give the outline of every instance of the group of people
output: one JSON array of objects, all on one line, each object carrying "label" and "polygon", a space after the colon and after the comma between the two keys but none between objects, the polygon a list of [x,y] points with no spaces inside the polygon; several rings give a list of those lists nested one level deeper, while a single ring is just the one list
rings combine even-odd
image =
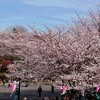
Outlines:
[{"label": "group of people", "polygon": [[[10,79],[8,82],[8,88],[11,88],[11,92],[10,97],[14,99],[12,100],[17,100],[18,96],[19,88],[18,89],[19,82],[17,81],[12,81],[12,83]],[[7,82],[5,81],[7,80],[3,79],[2,82],[3,87],[5,87]]]},{"label": "group of people", "polygon": [[[70,87],[65,84],[63,84],[63,86],[62,84],[60,88],[61,92],[61,100],[100,100],[100,85],[99,85],[95,87],[86,87],[83,89],[84,88],[80,89],[76,89],[75,86],[68,88]],[[41,85],[38,89],[39,97],[41,97],[42,88]],[[44,98],[42,99],[44,100],[55,100],[59,100],[58,96],[57,99],[55,96],[55,99],[53,98],[48,98],[50,99]],[[54,93],[54,85],[51,85],[51,93]]]},{"label": "group of people", "polygon": [[17,81],[13,81],[9,80],[8,82],[4,79],[3,81],[2,79],[2,85],[5,87],[7,84],[5,83],[8,83],[8,89],[9,88],[11,88],[11,92],[10,97],[11,98],[14,100],[17,100],[18,99],[19,87],[18,89],[19,85],[19,82]]},{"label": "group of people", "polygon": [[19,87],[19,82],[13,81],[10,85],[11,88],[11,92],[10,97],[14,98],[13,99],[13,100],[17,100],[18,98],[19,89],[18,85]]},{"label": "group of people", "polygon": [[[75,88],[76,87],[68,88],[70,87],[65,84],[63,84],[63,86],[62,84],[60,88],[61,92],[61,100],[100,100],[100,85],[98,85],[95,87],[87,87],[83,89],[80,90]],[[18,81],[14,81],[10,83],[8,83],[8,87],[11,87],[11,92],[10,97],[14,99],[12,100],[18,100],[19,88],[19,82]],[[38,97],[41,97],[42,93],[42,89],[41,84],[38,88]],[[51,93],[54,94],[55,92],[55,88],[53,84],[51,86]],[[54,98],[50,99],[50,97],[48,100],[58,100],[58,97],[55,97],[55,99]],[[3,84],[3,86],[5,86],[5,82],[6,83],[4,79]],[[45,100],[48,98],[43,98],[43,100]]]},{"label": "group of people", "polygon": [[61,88],[61,100],[100,100],[100,85],[99,85],[95,87],[91,87],[82,89],[83,90],[78,90],[73,87],[74,88],[68,89],[69,88],[65,85],[62,85]]}]

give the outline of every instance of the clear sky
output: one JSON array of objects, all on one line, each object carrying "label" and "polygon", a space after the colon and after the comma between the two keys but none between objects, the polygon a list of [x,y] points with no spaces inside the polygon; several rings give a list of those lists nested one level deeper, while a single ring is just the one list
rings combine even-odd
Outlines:
[{"label": "clear sky", "polygon": [[34,26],[34,24],[41,29],[42,29],[44,24],[45,24],[51,27],[58,25],[65,24],[65,25],[71,22],[72,19],[76,17],[76,14],[74,13],[78,13],[81,16],[86,16],[89,9],[96,9],[96,6],[100,5],[100,0],[0,0],[0,30],[3,30],[10,26],[15,25],[22,25],[28,27],[27,23],[33,26]]}]

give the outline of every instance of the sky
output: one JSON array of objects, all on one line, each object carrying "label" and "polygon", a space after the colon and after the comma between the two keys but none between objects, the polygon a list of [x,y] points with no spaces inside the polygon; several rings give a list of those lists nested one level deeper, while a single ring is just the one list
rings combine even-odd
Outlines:
[{"label": "sky", "polygon": [[28,28],[28,24],[32,26],[34,26],[34,24],[37,28],[42,29],[44,28],[44,25],[46,25],[50,27],[53,27],[61,25],[67,25],[71,23],[73,19],[77,18],[76,17],[76,13],[80,15],[81,16],[87,16],[90,9],[96,9],[99,4],[100,6],[100,0],[0,0],[0,30],[4,30],[9,27],[11,26],[18,25],[22,25]]}]

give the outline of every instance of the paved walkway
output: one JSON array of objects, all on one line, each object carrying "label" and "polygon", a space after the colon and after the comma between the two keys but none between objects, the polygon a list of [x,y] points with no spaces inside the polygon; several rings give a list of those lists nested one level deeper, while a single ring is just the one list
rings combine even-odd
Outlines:
[{"label": "paved walkway", "polygon": [[[39,100],[38,95],[37,89],[39,85],[35,85],[31,84],[27,87],[21,87],[21,100],[24,100],[24,97],[27,97],[28,99],[29,100]],[[50,89],[51,87],[47,85],[42,85],[43,92],[42,93],[42,97],[53,97],[57,96],[60,97],[60,89],[55,88],[55,94],[51,94],[50,91]],[[6,86],[4,87],[0,86],[0,100],[12,100],[10,97],[10,93],[11,89]]]}]

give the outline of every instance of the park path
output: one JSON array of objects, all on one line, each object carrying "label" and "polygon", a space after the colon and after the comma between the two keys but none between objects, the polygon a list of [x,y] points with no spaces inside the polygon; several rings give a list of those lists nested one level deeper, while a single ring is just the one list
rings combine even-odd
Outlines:
[{"label": "park path", "polygon": [[[27,97],[28,99],[29,100],[39,100],[38,95],[37,89],[39,85],[33,85],[32,83],[27,87],[21,87],[21,100],[24,100],[24,97]],[[50,86],[48,85],[42,85],[43,92],[42,93],[42,97],[52,97],[59,96],[60,98],[60,89],[56,88],[55,89],[55,94],[51,94],[50,91]],[[0,86],[0,100],[12,100],[10,97],[10,87],[9,89],[6,85],[5,87]]]}]

